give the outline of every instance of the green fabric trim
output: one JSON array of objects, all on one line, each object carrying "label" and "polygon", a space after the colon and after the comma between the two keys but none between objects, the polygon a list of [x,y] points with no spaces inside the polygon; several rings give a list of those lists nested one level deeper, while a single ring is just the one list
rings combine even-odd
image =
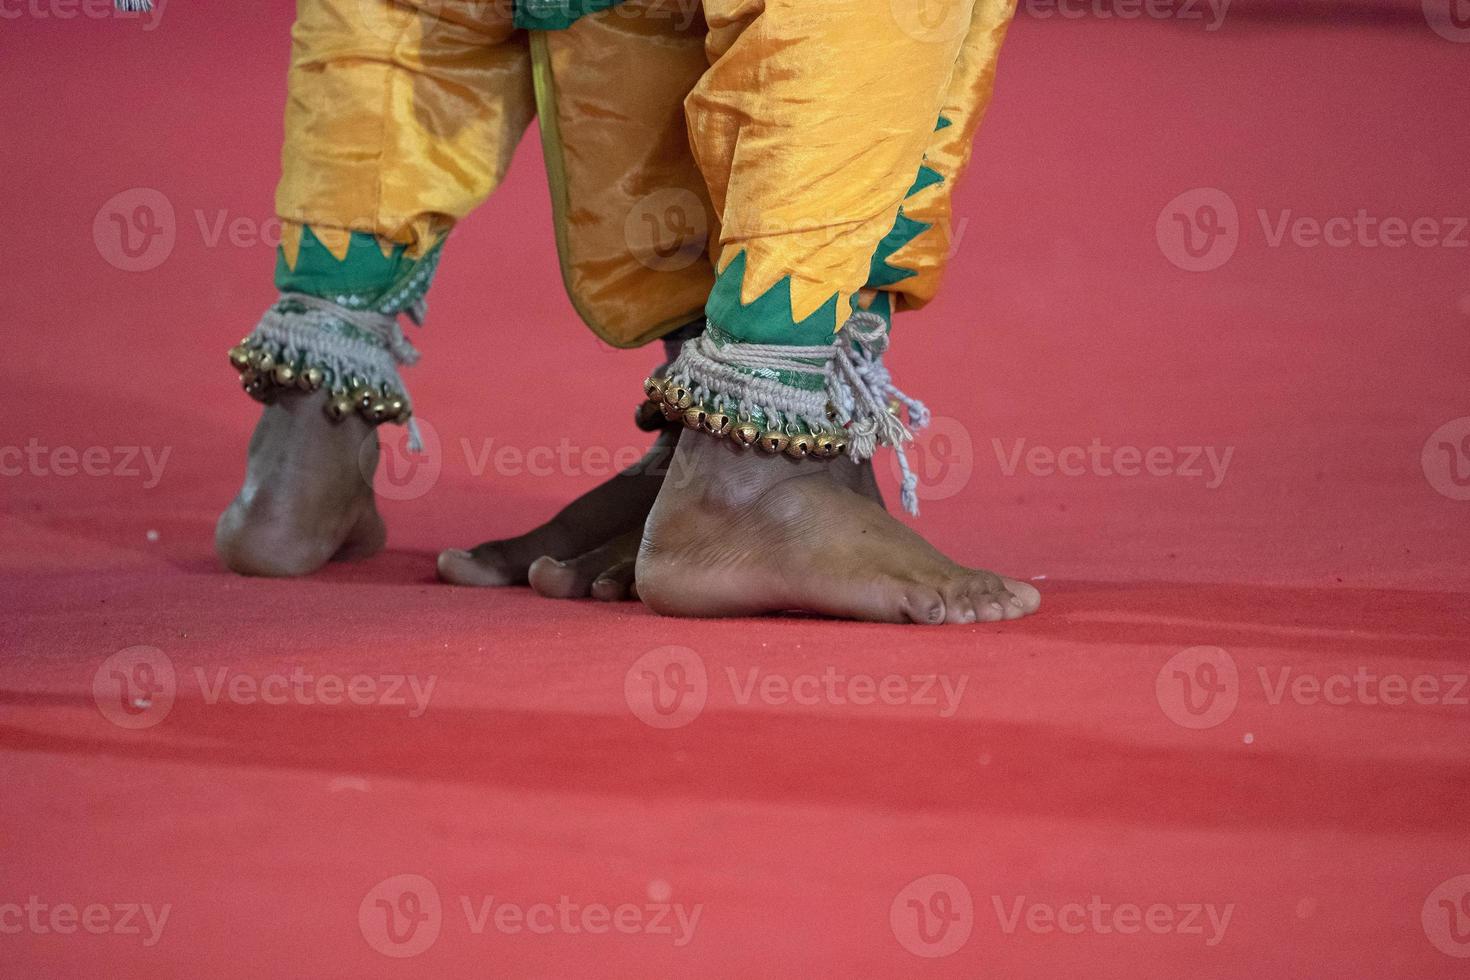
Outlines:
[{"label": "green fabric trim", "polygon": [[352,231],[346,257],[339,261],[307,225],[303,230],[295,269],[288,266],[283,248],[278,248],[274,283],[281,292],[298,292],[329,299],[351,309],[373,309],[381,313],[396,314],[418,303],[426,293],[436,271],[443,243],[439,242],[421,259],[410,258],[404,245],[394,245],[387,257],[382,252],[375,235]]},{"label": "green fabric trim", "polygon": [[937,171],[925,164],[920,167],[917,178],[905,196],[910,197],[929,187],[943,182],[944,176]]},{"label": "green fabric trim", "polygon": [[746,269],[746,253],[742,249],[717,277],[706,306],[706,313],[710,321],[738,341],[748,343],[811,346],[834,343],[838,296],[836,292],[814,312],[800,321],[795,321],[792,309],[790,276],[783,277],[748,305],[741,302],[741,291]]},{"label": "green fabric trim", "polygon": [[612,7],[623,0],[514,0],[514,23],[516,27],[531,30],[559,30],[567,28],[582,16]]},{"label": "green fabric trim", "polygon": [[889,259],[902,247],[932,226],[927,223],[916,221],[906,216],[900,206],[893,228],[878,245],[872,259],[867,287],[877,289],[890,286],[917,274],[914,270],[906,269],[889,264]]}]

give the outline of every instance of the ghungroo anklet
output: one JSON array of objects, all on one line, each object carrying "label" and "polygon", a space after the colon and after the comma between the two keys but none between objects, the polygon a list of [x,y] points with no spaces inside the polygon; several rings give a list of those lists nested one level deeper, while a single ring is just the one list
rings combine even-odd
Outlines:
[{"label": "ghungroo anklet", "polygon": [[[663,337],[662,342],[666,356],[666,362],[658,367],[648,382],[664,378],[672,365],[678,358],[685,344],[697,339],[705,329],[705,320],[701,317],[676,329]],[[642,431],[653,433],[672,431],[681,429],[682,419],[664,416],[660,399],[654,399],[651,395],[648,399],[640,402],[635,410],[635,425]]]},{"label": "ghungroo anklet", "polygon": [[[408,424],[411,448],[417,448],[419,440],[411,401],[397,371],[399,366],[415,364],[419,355],[403,334],[395,316],[368,310],[353,310],[323,298],[286,292],[265,315],[254,331],[228,352],[232,364],[246,393],[266,404],[285,391],[313,392],[324,389],[329,393],[323,411],[334,421],[341,421],[354,412],[370,425],[389,423]],[[409,312],[417,320],[420,309]]]},{"label": "ghungroo anklet", "polygon": [[690,387],[655,375],[645,380],[646,405],[661,417],[665,426],[679,425],[723,439],[727,439],[740,448],[755,448],[769,454],[783,454],[796,459],[807,457],[830,459],[842,455],[847,449],[848,441],[841,429],[811,431],[799,428],[767,428],[750,415],[733,416],[724,410],[696,402]]},{"label": "ghungroo anklet", "polygon": [[[857,462],[869,458],[880,444],[894,448],[902,476],[901,498],[906,511],[918,513],[917,478],[910,469],[902,445],[930,420],[926,406],[896,389],[881,358],[887,346],[887,320],[878,314],[859,311],[851,316],[830,346],[789,346],[738,342],[710,324],[703,335],[685,345],[664,376],[656,375],[645,380],[646,399],[667,419],[739,446],[795,458],[830,459],[845,455]],[[898,406],[905,408],[908,423],[899,417]]]}]

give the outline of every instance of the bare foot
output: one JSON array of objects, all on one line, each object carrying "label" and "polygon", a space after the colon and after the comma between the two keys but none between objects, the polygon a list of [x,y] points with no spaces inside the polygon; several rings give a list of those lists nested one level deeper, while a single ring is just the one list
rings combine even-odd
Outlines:
[{"label": "bare foot", "polygon": [[328,394],[321,391],[313,393],[284,392],[265,407],[249,443],[246,478],[239,494],[219,518],[216,528],[216,551],[225,566],[240,574],[278,577],[307,575],[331,560],[349,560],[367,557],[382,548],[387,532],[376,508],[370,480],[378,461],[378,440],[372,428],[354,413],[335,423],[322,410]]},{"label": "bare foot", "polygon": [[[537,593],[548,598],[593,598],[609,602],[639,598],[634,569],[646,518],[666,478],[678,484],[686,481],[676,463],[671,467],[678,430],[661,432],[650,451],[639,463],[574,500],[548,522],[519,537],[484,542],[470,550],[450,549],[438,555],[439,578],[454,584],[474,586],[529,585]],[[883,504],[870,463],[847,465],[828,469],[830,478]]]},{"label": "bare foot", "polygon": [[657,613],[684,616],[738,616],[797,610],[859,620],[929,624],[985,622],[1017,618],[1036,611],[1041,596],[1030,584],[957,565],[865,495],[833,479],[830,468],[856,469],[848,459],[798,461],[739,448],[692,431],[681,438],[671,470],[683,478],[666,481],[648,518],[636,568],[640,598]]},{"label": "bare foot", "polygon": [[658,491],[675,445],[676,432],[663,432],[640,462],[572,501],[545,524],[514,538],[486,541],[469,550],[449,549],[439,555],[437,565],[440,578],[453,584],[476,586],[530,585],[538,593],[551,598],[578,598],[590,596],[608,601],[633,598],[633,569],[643,522]]}]

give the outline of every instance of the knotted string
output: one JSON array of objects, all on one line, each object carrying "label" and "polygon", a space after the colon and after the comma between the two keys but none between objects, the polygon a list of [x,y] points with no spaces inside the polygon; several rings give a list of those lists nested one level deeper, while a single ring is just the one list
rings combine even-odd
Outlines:
[{"label": "knotted string", "polygon": [[[668,375],[688,387],[696,400],[733,408],[745,418],[760,413],[772,428],[798,423],[811,431],[825,431],[835,425],[847,427],[848,453],[855,462],[871,457],[879,444],[894,448],[901,472],[901,502],[908,513],[918,515],[917,479],[907,460],[904,444],[913,439],[913,430],[927,426],[931,415],[925,405],[896,388],[881,358],[888,345],[886,320],[876,313],[854,312],[831,345],[798,346],[717,342],[709,332],[686,344]],[[799,388],[767,375],[774,373],[821,375],[825,381],[821,388]],[[898,401],[905,409],[907,424],[888,409],[889,401]]]},{"label": "knotted string", "polygon": [[[279,349],[287,360],[301,359],[333,373],[340,384],[355,376],[363,378],[368,384],[397,390],[411,409],[412,402],[397,367],[415,365],[421,355],[405,335],[396,316],[369,310],[353,310],[324,298],[296,292],[283,292],[277,304],[264,315],[251,337]],[[423,451],[421,432],[412,414],[407,421],[409,451]],[[343,332],[337,326],[344,322],[363,335],[356,337]],[[420,308],[407,311],[416,324],[423,318]],[[278,309],[285,302],[305,309],[286,311]]]}]

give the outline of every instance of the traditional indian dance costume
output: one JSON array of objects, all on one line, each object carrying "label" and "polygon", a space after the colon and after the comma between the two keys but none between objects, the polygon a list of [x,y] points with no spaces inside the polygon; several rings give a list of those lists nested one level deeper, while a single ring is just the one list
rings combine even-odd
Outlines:
[{"label": "traditional indian dance costume", "polygon": [[[646,385],[642,421],[677,423],[764,453],[862,459],[882,443],[899,448],[927,413],[895,390],[881,361],[893,312],[921,306],[934,296],[950,248],[951,198],[991,92],[997,56],[1015,0],[398,0],[297,0],[282,171],[275,206],[286,228],[274,275],[282,296],[230,356],[248,393],[265,400],[285,386],[329,390],[328,414],[411,424],[412,404],[398,370],[418,357],[399,320],[421,322],[438,259],[453,226],[495,190],[529,121],[539,119],[563,278],[572,303],[589,327],[609,344],[631,348],[665,336],[693,337]],[[915,480],[905,476],[904,503],[913,510]]]}]

